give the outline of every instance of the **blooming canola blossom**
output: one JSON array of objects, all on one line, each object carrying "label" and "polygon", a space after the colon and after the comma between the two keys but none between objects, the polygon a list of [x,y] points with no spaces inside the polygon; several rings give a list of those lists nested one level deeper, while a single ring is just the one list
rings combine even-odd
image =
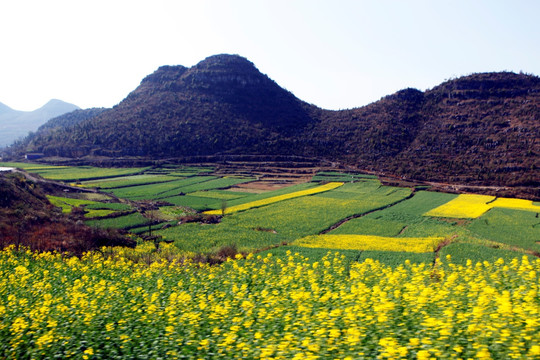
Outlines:
[{"label": "blooming canola blossom", "polygon": [[405,262],[394,268],[369,259],[361,263],[349,262],[339,253],[330,252],[318,262],[311,262],[303,256],[289,253],[283,257],[250,255],[213,266],[198,263],[157,261],[151,264],[135,263],[121,256],[104,258],[102,253],[89,253],[81,258],[68,258],[55,254],[39,254],[11,249],[0,251],[0,359],[43,358],[111,359],[115,358],[220,359],[224,358],[275,359],[447,359],[455,358],[508,359],[535,359],[540,355],[539,287],[540,259],[532,261],[526,257],[510,261],[482,262],[457,265],[446,258],[433,264]]}]

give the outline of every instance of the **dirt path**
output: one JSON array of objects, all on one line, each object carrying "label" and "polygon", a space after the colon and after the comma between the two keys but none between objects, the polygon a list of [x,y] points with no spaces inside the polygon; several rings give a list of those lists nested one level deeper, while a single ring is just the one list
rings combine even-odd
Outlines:
[{"label": "dirt path", "polygon": [[408,226],[409,225],[407,225],[403,227],[400,231],[398,235],[401,235],[407,230]]}]

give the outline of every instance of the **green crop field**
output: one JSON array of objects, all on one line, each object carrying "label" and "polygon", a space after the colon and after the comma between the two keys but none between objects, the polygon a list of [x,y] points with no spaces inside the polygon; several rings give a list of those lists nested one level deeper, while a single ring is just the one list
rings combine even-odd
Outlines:
[{"label": "green crop field", "polygon": [[31,163],[13,162],[0,162],[0,167],[8,167],[17,168],[29,171],[29,172],[33,172],[33,170],[51,170],[68,169],[71,167],[65,166],[59,166],[40,164]]},{"label": "green crop field", "polygon": [[423,191],[419,191],[411,198],[386,209],[369,214],[364,217],[351,220],[331,232],[337,234],[355,234],[389,236],[407,236],[411,237],[420,236],[441,236],[441,227],[443,234],[449,234],[448,229],[453,229],[451,224],[446,222],[422,216],[425,212],[446,202],[455,197],[455,195]]},{"label": "green crop field", "polygon": [[107,189],[127,187],[131,186],[147,184],[151,184],[171,181],[179,179],[176,177],[165,175],[157,175],[145,174],[143,175],[138,175],[99,180],[82,182],[81,186],[88,187],[98,187],[102,189]]},{"label": "green crop field", "polygon": [[28,171],[36,173],[47,179],[55,180],[59,180],[67,182],[71,182],[96,179],[111,178],[141,173],[149,168],[101,168],[86,166],[81,166],[79,167],[71,167],[65,168],[65,167],[37,170],[28,169]]},{"label": "green crop field", "polygon": [[516,258],[520,259],[524,256],[532,260],[535,258],[531,255],[514,251],[494,248],[480,244],[462,243],[454,243],[456,244],[451,244],[443,248],[440,253],[441,258],[446,258],[446,256],[450,254],[452,263],[464,265],[469,261],[473,264],[486,261],[493,262],[497,261],[498,259],[502,259],[507,263]]},{"label": "green crop field", "polygon": [[207,190],[220,189],[226,188],[235,185],[242,183],[253,181],[255,179],[249,178],[239,178],[225,177],[223,178],[211,179],[211,180],[194,184],[181,187],[181,191],[185,193],[189,193]]},{"label": "green crop field", "polygon": [[131,209],[130,205],[119,203],[107,203],[96,201],[53,196],[47,196],[49,200],[54,206],[61,207],[63,213],[70,213],[74,207],[83,207],[85,210],[84,218],[96,218],[110,215],[118,211],[123,211]]},{"label": "green crop field", "polygon": [[537,217],[538,213],[528,211],[499,208],[494,208],[472,222],[467,227],[471,232],[478,236],[505,244],[529,250],[540,252],[540,218]]},{"label": "green crop field", "polygon": [[87,209],[84,215],[86,219],[87,218],[95,218],[104,217],[115,213],[116,212],[115,210],[101,209]]},{"label": "green crop field", "polygon": [[122,229],[133,228],[139,226],[143,226],[151,221],[138,213],[133,213],[131,214],[113,218],[93,220],[85,221],[90,226],[102,228],[109,228]]},{"label": "green crop field", "polygon": [[63,212],[71,212],[72,207],[78,207],[84,205],[97,204],[97,202],[88,200],[75,199],[63,197],[52,196],[48,196],[49,201],[55,206],[60,207],[61,207]]},{"label": "green crop field", "polygon": [[96,202],[94,203],[88,204],[84,207],[87,209],[94,209],[98,210],[101,209],[106,209],[118,211],[126,211],[131,209],[131,206],[127,204],[123,203],[112,203]]},{"label": "green crop field", "polygon": [[359,218],[353,219],[336,228],[329,233],[334,234],[353,234],[366,235],[389,236],[398,236],[402,230],[404,230],[408,225],[404,222],[381,219],[375,219],[365,216]]},{"label": "green crop field", "polygon": [[189,194],[192,196],[201,197],[205,197],[214,199],[227,200],[231,200],[240,198],[245,197],[252,194],[248,193],[245,193],[233,191],[221,190],[207,190],[203,191],[197,191]]},{"label": "green crop field", "polygon": [[119,198],[124,198],[134,200],[151,199],[164,198],[176,195],[182,191],[181,188],[187,186],[215,179],[217,177],[209,176],[193,176],[195,177],[184,178],[164,183],[141,185],[116,189],[110,189],[109,191]]},{"label": "green crop field", "polygon": [[180,196],[169,197],[161,199],[177,206],[185,206],[201,211],[209,209],[214,209],[220,207],[223,200],[206,197],[200,197],[188,195],[184,195]]}]

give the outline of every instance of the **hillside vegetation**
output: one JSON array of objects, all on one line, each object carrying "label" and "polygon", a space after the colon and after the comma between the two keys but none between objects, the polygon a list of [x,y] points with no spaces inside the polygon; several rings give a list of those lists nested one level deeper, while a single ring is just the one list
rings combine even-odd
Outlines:
[{"label": "hillside vegetation", "polygon": [[424,92],[414,89],[405,89],[364,107],[339,111],[324,110],[300,100],[263,74],[248,60],[236,55],[218,55],[210,57],[190,68],[179,66],[164,66],[145,78],[138,87],[118,105],[80,122],[73,122],[41,132],[11,150],[13,157],[30,151],[42,152],[49,157],[64,157],[90,160],[96,158],[141,157],[146,159],[183,158],[205,155],[291,155],[338,161],[351,166],[415,179],[456,183],[521,186],[529,186],[539,196],[538,156],[540,147],[540,77],[507,72],[475,74],[451,80]]},{"label": "hillside vegetation", "polygon": [[86,251],[109,245],[135,246],[135,242],[115,232],[95,229],[85,225],[80,221],[79,212],[74,211],[70,216],[64,214],[50,202],[45,193],[53,193],[59,191],[50,184],[43,187],[18,173],[5,174],[0,172],[0,248],[10,245],[14,245],[18,248],[22,246],[38,251],[55,251],[66,252],[79,255]]}]

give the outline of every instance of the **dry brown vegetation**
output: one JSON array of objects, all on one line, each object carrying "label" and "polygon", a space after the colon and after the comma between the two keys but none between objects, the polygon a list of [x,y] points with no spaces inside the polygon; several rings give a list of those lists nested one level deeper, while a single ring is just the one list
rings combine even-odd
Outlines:
[{"label": "dry brown vegetation", "polygon": [[58,251],[79,255],[86,251],[108,245],[136,246],[134,241],[115,230],[109,230],[97,229],[86,226],[81,220],[84,212],[75,210],[68,216],[50,204],[38,184],[28,180],[23,175],[15,173],[13,174],[0,174],[0,248],[10,245],[22,246],[39,251]]}]

